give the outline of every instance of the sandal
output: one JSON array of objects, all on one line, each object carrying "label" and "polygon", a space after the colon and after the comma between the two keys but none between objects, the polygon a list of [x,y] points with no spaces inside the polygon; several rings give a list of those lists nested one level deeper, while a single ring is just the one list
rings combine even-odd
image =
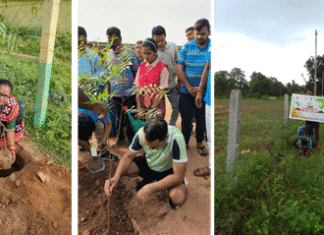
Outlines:
[{"label": "sandal", "polygon": [[199,147],[198,145],[197,147],[198,151],[201,156],[207,156],[208,152],[207,154],[206,147],[205,146]]},{"label": "sandal", "polygon": [[211,172],[210,173],[210,168],[208,167],[201,167],[203,168],[198,168],[193,171],[193,173],[196,177],[200,177],[209,176]]}]

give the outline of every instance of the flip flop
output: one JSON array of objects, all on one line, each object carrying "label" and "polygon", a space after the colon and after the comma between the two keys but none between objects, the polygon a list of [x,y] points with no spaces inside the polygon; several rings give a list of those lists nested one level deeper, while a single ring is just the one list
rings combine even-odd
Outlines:
[{"label": "flip flop", "polygon": [[207,154],[206,147],[205,146],[199,147],[197,145],[198,153],[202,156],[207,156],[208,152]]},{"label": "flip flop", "polygon": [[210,171],[209,167],[201,167],[203,168],[198,168],[193,171],[193,173],[196,177],[200,177],[209,176],[211,172]]}]

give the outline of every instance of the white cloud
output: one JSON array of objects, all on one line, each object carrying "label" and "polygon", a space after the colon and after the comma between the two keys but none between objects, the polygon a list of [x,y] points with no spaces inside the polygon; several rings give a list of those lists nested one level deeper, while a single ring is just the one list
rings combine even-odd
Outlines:
[{"label": "white cloud", "polygon": [[[247,79],[249,80],[251,74],[255,71],[263,74],[268,77],[275,77],[284,84],[285,84],[294,80],[300,84],[304,84],[301,74],[302,72],[307,78],[307,71],[303,66],[308,58],[315,55],[315,30],[306,30],[308,31],[297,32],[291,36],[299,39],[294,43],[286,47],[282,47],[275,45],[267,44],[263,42],[253,40],[239,34],[225,34],[217,35],[213,42],[213,71],[225,70],[229,71],[235,67],[241,68],[245,73]],[[317,55],[324,55],[324,46],[318,44]],[[322,33],[318,33],[318,42],[319,44],[321,38],[323,42],[324,34]]]}]

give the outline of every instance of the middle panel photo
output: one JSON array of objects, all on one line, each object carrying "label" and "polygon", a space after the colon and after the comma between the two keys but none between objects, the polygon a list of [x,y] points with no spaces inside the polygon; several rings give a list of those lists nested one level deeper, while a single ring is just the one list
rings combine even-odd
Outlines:
[{"label": "middle panel photo", "polygon": [[90,4],[85,0],[78,0],[78,142],[79,146],[78,159],[79,183],[78,202],[78,225],[80,234],[211,234],[211,173],[212,169],[211,152],[211,82],[210,77],[211,39],[211,5],[210,1],[173,1],[169,0],[161,2],[143,1],[96,1]]}]

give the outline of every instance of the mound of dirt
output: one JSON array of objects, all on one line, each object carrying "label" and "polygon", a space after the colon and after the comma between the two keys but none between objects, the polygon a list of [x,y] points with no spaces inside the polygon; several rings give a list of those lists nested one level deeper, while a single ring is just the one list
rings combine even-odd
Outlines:
[{"label": "mound of dirt", "polygon": [[[94,174],[89,173],[88,169],[84,165],[80,164],[79,165],[79,234],[85,235],[88,234],[108,234],[108,213],[110,214],[109,219],[109,234],[134,234],[134,231],[131,220],[128,213],[125,208],[126,208],[127,203],[132,196],[123,189],[127,186],[125,180],[120,180],[120,181],[110,200],[110,207],[108,210],[108,198],[104,192],[104,185],[108,175],[109,174],[108,163],[106,163],[106,170],[102,172]],[[115,169],[117,163],[113,163],[113,169]]]},{"label": "mound of dirt", "polygon": [[1,155],[0,162],[0,170],[3,169],[1,170],[6,170],[11,168],[11,166],[14,162],[14,160],[11,156],[11,152],[6,148],[2,148],[0,151],[0,157]]},{"label": "mound of dirt", "polygon": [[17,152],[17,160],[9,170],[0,171],[0,228],[1,234],[14,234],[18,235],[25,234],[51,234],[64,235],[71,234],[71,171],[62,166],[46,160],[36,161],[34,156],[30,155],[24,148]]}]

